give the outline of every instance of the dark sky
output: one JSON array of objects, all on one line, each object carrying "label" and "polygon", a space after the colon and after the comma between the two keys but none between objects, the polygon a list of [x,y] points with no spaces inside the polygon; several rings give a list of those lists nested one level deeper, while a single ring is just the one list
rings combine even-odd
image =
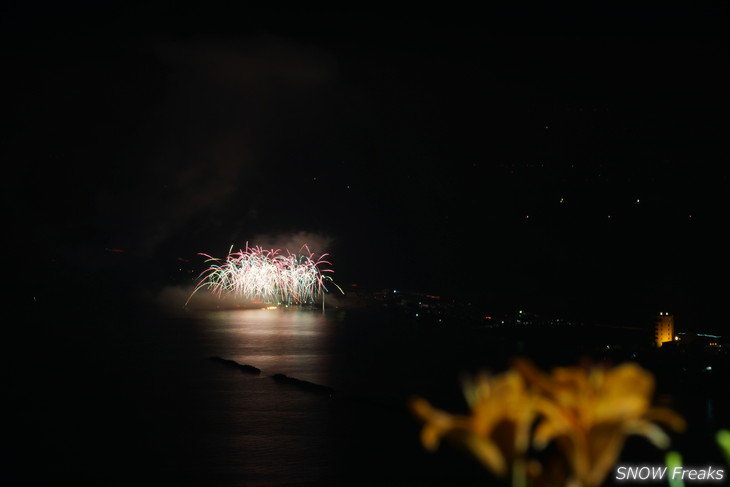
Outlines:
[{"label": "dark sky", "polygon": [[560,312],[577,309],[600,316],[664,307],[706,324],[726,301],[728,216],[726,12],[710,3],[683,8],[521,8],[487,11],[301,8],[282,10],[208,3],[193,9],[173,2],[105,7],[8,3],[2,13],[5,129],[2,135],[5,207],[11,230],[6,238],[11,256],[23,255],[26,287],[53,290],[58,282],[113,279],[123,282],[179,283],[180,257],[203,270],[197,252],[223,256],[231,245],[305,243],[330,254],[338,283],[409,288],[468,296],[489,304],[524,304]]}]

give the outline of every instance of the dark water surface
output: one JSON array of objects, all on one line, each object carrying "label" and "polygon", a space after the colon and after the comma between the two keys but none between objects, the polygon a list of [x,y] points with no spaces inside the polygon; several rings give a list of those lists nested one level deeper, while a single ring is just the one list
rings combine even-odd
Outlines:
[{"label": "dark water surface", "polygon": [[[312,311],[239,310],[170,314],[128,312],[123,318],[103,314],[70,318],[67,313],[48,313],[24,322],[25,328],[4,344],[8,396],[3,451],[3,478],[11,485],[54,485],[67,481],[79,485],[332,485],[381,483],[394,476],[440,485],[439,475],[450,475],[448,468],[439,473],[418,442],[418,426],[404,407],[411,392],[410,377],[434,357],[421,361],[411,352],[410,330],[368,314]],[[330,387],[336,394],[324,395],[271,379],[275,373]],[[209,359],[212,355],[259,367],[260,375],[246,374]],[[467,471],[455,473],[457,477],[484,476],[482,469],[465,460]]]},{"label": "dark water surface", "polygon": [[[415,394],[434,399],[436,404],[452,410],[460,407],[459,373],[476,368],[503,369],[520,344],[499,341],[481,331],[420,327],[379,312],[332,310],[322,311],[240,310],[167,314],[139,309],[120,317],[102,313],[76,317],[46,313],[21,322],[25,327],[4,343],[7,395],[3,445],[3,485],[56,485],[62,481],[80,485],[196,485],[215,486],[415,484],[424,485],[484,485],[495,480],[469,457],[447,447],[434,455],[423,451],[418,441],[419,427],[405,407],[408,398]],[[706,441],[707,433],[727,423],[726,402],[708,403],[706,399],[688,396],[683,407],[697,417],[694,441]],[[329,395],[271,379],[276,373],[332,388],[336,393]],[[260,368],[260,375],[247,374],[210,359],[212,355]],[[558,349],[555,353],[570,362],[573,356]]]}]

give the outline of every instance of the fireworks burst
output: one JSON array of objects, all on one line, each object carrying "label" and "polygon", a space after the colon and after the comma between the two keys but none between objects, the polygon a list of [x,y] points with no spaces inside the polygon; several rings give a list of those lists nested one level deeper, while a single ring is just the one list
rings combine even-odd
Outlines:
[{"label": "fireworks burst", "polygon": [[220,297],[224,295],[231,295],[266,304],[287,305],[313,304],[318,297],[329,291],[324,284],[328,281],[342,291],[326,273],[333,273],[332,269],[321,267],[332,263],[323,259],[329,254],[323,254],[316,258],[306,245],[302,246],[299,254],[293,254],[287,250],[284,254],[278,249],[266,250],[259,246],[249,247],[247,242],[245,250],[230,253],[224,260],[205,254],[198,254],[207,258],[206,262],[211,266],[201,273],[199,282],[186,302],[186,306],[194,294],[202,288],[207,288]]}]

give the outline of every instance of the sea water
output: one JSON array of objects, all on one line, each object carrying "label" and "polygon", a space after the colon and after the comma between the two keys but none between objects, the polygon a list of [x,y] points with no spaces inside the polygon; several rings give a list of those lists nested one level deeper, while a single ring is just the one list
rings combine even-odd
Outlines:
[{"label": "sea water", "polygon": [[[260,486],[283,485],[372,485],[394,480],[444,486],[448,478],[463,478],[462,486],[481,482],[488,474],[470,459],[459,454],[435,456],[424,451],[419,442],[419,424],[406,408],[410,395],[426,395],[444,386],[457,391],[458,376],[447,372],[449,344],[441,339],[422,339],[414,326],[390,319],[386,314],[325,310],[231,310],[166,313],[129,310],[121,315],[97,311],[69,320],[68,313],[47,312],[27,322],[6,346],[7,397],[3,449],[3,477],[8,485],[143,485]],[[330,395],[272,379],[277,374],[329,388]],[[209,358],[218,357],[259,368],[260,374],[247,374]]]},{"label": "sea water", "polygon": [[[521,347],[484,330],[424,325],[380,311],[275,309],[271,310],[225,310],[164,313],[132,310],[120,316],[99,312],[78,316],[78,321],[55,320],[52,312],[24,324],[23,332],[4,342],[6,389],[2,476],[5,485],[56,485],[67,482],[77,485],[188,485],[192,486],[375,485],[392,482],[425,485],[481,485],[493,483],[495,478],[467,454],[447,446],[435,453],[426,452],[419,443],[419,424],[407,409],[408,398],[418,395],[449,411],[465,411],[459,380],[463,374],[479,369],[502,370]],[[692,424],[710,431],[727,420],[725,403],[688,398]],[[329,388],[330,394],[272,379],[277,374]],[[209,358],[218,357],[259,368],[260,374],[246,373]],[[639,451],[647,450],[645,443],[635,443]],[[687,453],[699,451],[694,442]]]}]

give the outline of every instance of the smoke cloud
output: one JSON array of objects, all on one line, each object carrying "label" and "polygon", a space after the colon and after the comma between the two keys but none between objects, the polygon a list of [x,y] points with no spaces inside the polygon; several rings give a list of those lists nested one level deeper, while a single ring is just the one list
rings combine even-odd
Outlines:
[{"label": "smoke cloud", "polygon": [[[264,167],[272,163],[277,146],[291,137],[299,137],[309,119],[292,119],[288,112],[311,113],[309,104],[334,78],[333,63],[319,50],[269,36],[235,42],[196,41],[159,43],[150,48],[158,64],[155,70],[139,74],[150,79],[138,83],[151,86],[160,81],[156,76],[164,76],[165,85],[159,98],[147,109],[149,117],[141,121],[137,136],[124,156],[126,160],[96,187],[97,226],[106,229],[110,246],[124,248],[134,247],[136,251],[148,255],[181,241],[193,242],[194,247],[209,236],[211,242],[243,223],[248,227],[265,217],[259,207],[268,195],[275,194],[275,181]],[[266,240],[277,245],[277,237]]]},{"label": "smoke cloud", "polygon": [[273,235],[259,234],[248,244],[253,245],[260,246],[266,249],[278,249],[287,250],[293,253],[307,252],[303,247],[305,244],[309,251],[317,255],[321,255],[329,252],[334,240],[332,237],[311,232],[304,231],[300,231],[293,234],[285,234]]}]

